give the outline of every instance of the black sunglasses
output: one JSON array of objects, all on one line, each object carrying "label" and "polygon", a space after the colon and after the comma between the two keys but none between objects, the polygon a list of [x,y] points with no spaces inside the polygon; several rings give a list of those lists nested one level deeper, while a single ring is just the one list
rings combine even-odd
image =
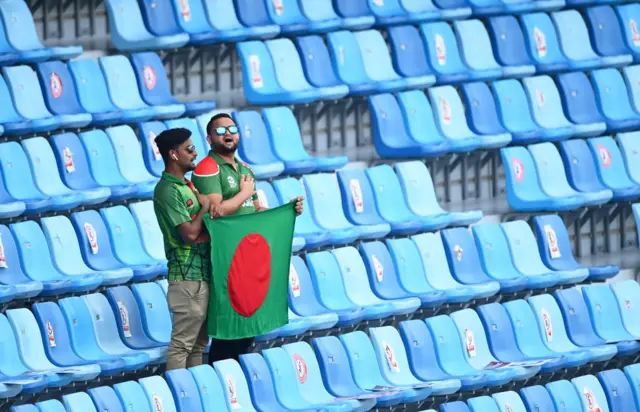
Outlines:
[{"label": "black sunglasses", "polygon": [[224,134],[225,136],[227,129],[230,134],[237,134],[238,132],[238,127],[236,126],[229,126],[227,127],[221,126],[217,127],[216,126],[215,133],[219,136],[223,136]]}]

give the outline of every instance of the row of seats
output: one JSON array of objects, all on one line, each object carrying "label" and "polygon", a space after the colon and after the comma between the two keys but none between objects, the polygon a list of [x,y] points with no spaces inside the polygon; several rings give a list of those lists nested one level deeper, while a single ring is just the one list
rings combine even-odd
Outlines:
[{"label": "row of seats", "polygon": [[[200,394],[193,377],[187,370],[170,371],[165,374],[170,386],[180,383],[171,397],[171,390],[156,391],[156,395],[178,410],[205,410],[214,403],[236,409],[236,403],[249,410],[269,411],[296,410],[332,405],[339,410],[361,410],[422,401],[428,397],[503,385],[512,381],[528,379],[541,371],[552,372],[632,354],[640,350],[637,306],[640,302],[640,287],[634,280],[610,285],[602,284],[556,291],[555,296],[541,295],[502,304],[494,303],[422,320],[407,320],[399,323],[399,330],[390,326],[369,328],[369,336],[361,331],[313,339],[312,344],[299,342],[240,356],[240,364],[233,360],[220,361],[213,365],[220,379],[208,379],[205,393]],[[75,354],[77,360],[89,355],[77,355],[78,347],[108,346],[98,372],[108,375],[118,368],[110,362],[129,359],[131,365],[134,355],[152,362],[160,360],[168,338],[169,315],[160,285],[149,283],[133,286],[133,290],[123,287],[108,289],[106,297],[98,294],[62,299],[58,307],[54,302],[35,304],[31,313],[28,309],[8,310],[6,318],[0,315],[0,323],[11,359],[25,362],[21,355],[25,346],[40,354],[38,361],[29,359],[31,364],[39,361],[42,372],[55,362],[77,370],[66,379],[80,379],[78,368],[88,369],[93,365],[89,359],[82,363],[60,360],[62,353]],[[27,393],[37,390],[32,382],[20,388]],[[16,390],[16,381],[3,385],[8,390]],[[17,338],[16,331],[28,327],[28,332]],[[100,315],[100,331],[92,316]],[[153,377],[158,383],[167,385],[160,377]],[[211,367],[204,365],[190,370],[206,369]]]},{"label": "row of seats", "polygon": [[628,201],[636,199],[640,196],[640,171],[637,158],[640,147],[640,134],[636,132],[617,134],[617,141],[608,136],[589,139],[565,141],[559,143],[559,149],[550,142],[530,145],[526,147],[513,147],[501,149],[502,161],[506,171],[506,189],[508,203],[512,209],[525,212],[574,210],[581,207],[603,204],[612,199],[616,201]]},{"label": "row of seats", "polygon": [[170,119],[184,115],[191,116],[209,112],[215,108],[215,101],[203,101],[181,104],[172,96],[166,71],[159,56],[154,53],[139,53],[126,57],[121,55],[100,57],[98,62],[91,59],[74,60],[66,64],[60,61],[53,61],[37,63],[34,70],[27,66],[3,67],[4,77],[0,77],[0,103],[4,107],[0,117],[0,131],[12,136],[50,131],[60,128],[80,128],[90,125],[95,126],[130,123],[155,119]]},{"label": "row of seats", "polygon": [[[347,95],[363,95],[413,89],[423,89],[435,83],[446,84],[467,81],[529,76],[537,72],[553,72],[623,66],[632,63],[634,51],[640,51],[631,39],[628,47],[623,38],[623,29],[619,27],[616,13],[609,5],[587,9],[586,15],[593,37],[595,51],[587,40],[589,31],[578,11],[571,10],[554,13],[550,16],[543,13],[527,14],[520,18],[524,32],[515,16],[490,17],[487,27],[479,20],[456,21],[452,27],[446,22],[426,23],[417,28],[413,26],[400,26],[387,29],[392,52],[391,57],[382,33],[375,30],[357,32],[341,31],[329,33],[326,37],[327,44],[317,35],[287,39],[242,42],[237,45],[243,67],[243,85],[246,98],[251,104],[285,104],[337,99]],[[628,14],[640,19],[640,5],[620,6],[619,12],[621,19]],[[610,37],[619,40],[615,44]]]},{"label": "row of seats", "polygon": [[3,0],[0,4],[0,65],[8,65],[20,63],[31,63],[54,59],[70,59],[83,54],[83,48],[79,46],[53,47],[44,47],[38,36],[33,17],[25,0]]},{"label": "row of seats", "polygon": [[155,218],[152,201],[148,201],[121,206],[77,212],[68,217],[60,215],[41,219],[40,225],[34,221],[26,221],[0,226],[0,303],[16,299],[26,299],[38,296],[49,296],[90,291],[102,286],[151,280],[168,272],[161,232]]}]

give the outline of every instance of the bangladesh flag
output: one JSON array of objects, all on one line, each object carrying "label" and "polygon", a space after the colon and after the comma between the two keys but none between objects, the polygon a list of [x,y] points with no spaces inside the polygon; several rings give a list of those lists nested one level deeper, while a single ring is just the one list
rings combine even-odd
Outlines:
[{"label": "bangladesh flag", "polygon": [[207,215],[204,220],[211,237],[212,278],[208,316],[208,334],[216,338],[225,340],[246,338],[262,335],[288,323],[288,280],[295,220],[294,203],[288,203],[279,207],[262,212],[211,219]]}]

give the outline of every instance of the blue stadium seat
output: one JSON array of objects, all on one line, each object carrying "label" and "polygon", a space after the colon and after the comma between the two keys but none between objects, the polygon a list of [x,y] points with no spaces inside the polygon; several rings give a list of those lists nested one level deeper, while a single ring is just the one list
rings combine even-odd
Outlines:
[{"label": "blue stadium seat", "polygon": [[[540,254],[545,265],[549,268],[556,271],[575,271],[583,268],[574,258],[569,234],[562,219],[556,215],[546,215],[542,216],[535,216],[534,221],[535,231],[538,238],[538,246]],[[595,281],[604,280],[611,278],[618,274],[619,270],[618,266],[608,265],[606,266],[597,266],[587,267],[589,274],[589,280]]]},{"label": "blue stadium seat", "polygon": [[[527,98],[522,85],[518,80],[511,79],[492,82],[491,87],[499,118],[502,124],[512,136],[512,142],[522,144],[533,143],[544,138],[547,133],[546,129],[540,128],[533,119]],[[529,110],[522,110],[524,106]]]},{"label": "blue stadium seat", "polygon": [[[284,412],[288,410],[280,404],[277,398],[272,377],[265,360],[259,353],[248,353],[239,356],[239,360],[245,375],[251,377],[246,381],[251,395],[251,399],[257,411],[267,411]],[[224,410],[228,410],[225,405]]]},{"label": "blue stadium seat", "polygon": [[227,404],[221,383],[219,378],[211,365],[204,364],[194,367],[188,369],[198,386],[198,391],[203,407],[204,412],[211,412],[219,410],[227,411]]},{"label": "blue stadium seat", "polygon": [[524,30],[528,53],[535,63],[537,72],[544,73],[555,73],[564,71],[569,69],[569,61],[561,49],[556,28],[548,14],[539,12],[521,16],[521,22]]},{"label": "blue stadium seat", "polygon": [[500,124],[494,99],[487,85],[482,82],[475,82],[462,85],[461,90],[467,117],[471,129],[474,133],[481,134],[501,134],[509,132]]},{"label": "blue stadium seat", "polygon": [[624,367],[624,372],[631,385],[633,391],[634,397],[636,400],[636,408],[638,407],[638,403],[637,399],[638,395],[638,385],[640,382],[640,366],[636,364],[634,365],[629,365]]},{"label": "blue stadium seat", "polygon": [[48,358],[58,367],[72,367],[79,365],[98,364],[101,370],[101,375],[106,376],[110,376],[117,375],[122,372],[125,367],[125,360],[116,358],[108,359],[95,359],[90,362],[84,359],[75,352],[71,345],[71,339],[68,327],[61,311],[57,304],[53,302],[35,303],[32,307],[33,312],[39,325],[45,352]]},{"label": "blue stadium seat", "polygon": [[[451,20],[464,19],[472,15],[472,10],[468,2],[464,0],[434,0],[434,4],[441,9],[441,17],[444,19]],[[415,0],[401,0],[405,3],[422,3]]]},{"label": "blue stadium seat", "polygon": [[270,141],[275,154],[285,165],[285,171],[292,173],[301,174],[313,171],[331,171],[341,168],[347,164],[349,158],[342,156],[312,157],[305,151],[300,129],[298,123],[291,110],[287,107],[276,107],[274,108],[263,108],[262,113],[265,124],[268,129]]},{"label": "blue stadium seat", "polygon": [[547,390],[551,396],[556,410],[582,410],[582,407],[580,403],[580,398],[575,388],[568,380],[560,380],[559,381],[551,382],[546,385]]},{"label": "blue stadium seat", "polygon": [[63,195],[54,199],[49,198],[37,189],[28,160],[21,146],[16,142],[12,141],[0,144],[0,169],[4,185],[8,194],[14,199],[24,202],[26,206],[26,211],[28,214],[39,213],[50,210],[65,210],[70,207],[74,207],[80,204],[81,198],[75,195],[69,196]]},{"label": "blue stadium seat", "polygon": [[540,385],[536,385],[534,386],[530,386],[520,389],[520,396],[524,404],[528,411],[547,412],[555,412],[556,410],[551,397],[549,393],[545,387]]},{"label": "blue stadium seat", "polygon": [[166,127],[163,122],[158,121],[138,123],[138,132],[142,148],[143,156],[146,168],[153,175],[160,178],[164,169],[164,162],[155,142],[155,138],[166,129]]},{"label": "blue stadium seat", "polygon": [[127,381],[113,385],[113,388],[117,395],[121,403],[123,408],[136,411],[138,410],[145,411],[150,410],[149,407],[148,401],[143,390],[137,381]]},{"label": "blue stadium seat", "polygon": [[[554,286],[557,282],[556,277],[552,274],[545,271],[540,273],[531,272],[527,266],[516,260],[516,258],[520,258],[520,251],[511,249],[506,235],[500,225],[496,224],[473,225],[472,230],[475,242],[484,271],[491,277],[507,285],[511,284],[520,285],[524,284],[529,289],[544,288]],[[526,271],[520,271],[519,266],[525,266]],[[514,286],[517,288],[521,286]]]},{"label": "blue stadium seat", "polygon": [[[571,123],[567,119],[563,113],[562,102],[557,87],[550,76],[542,75],[523,79],[523,85],[527,95],[531,112],[536,123],[542,128],[547,129],[545,139],[551,141],[563,140],[572,136],[579,136],[579,133],[586,135],[590,135],[594,133],[590,128],[582,126],[579,130]],[[597,124],[593,127],[600,131],[601,125]]]},{"label": "blue stadium seat", "polygon": [[640,80],[640,66],[638,65],[624,67],[622,70],[632,106],[637,114],[640,110],[640,92],[638,89],[638,83]]},{"label": "blue stadium seat", "polygon": [[129,204],[129,208],[134,219],[141,237],[142,245],[145,252],[155,260],[159,262],[163,268],[166,267],[167,259],[165,253],[165,246],[162,237],[162,233],[156,218],[153,203],[151,200]]},{"label": "blue stadium seat", "polygon": [[331,57],[333,68],[341,83],[345,84],[349,87],[350,95],[365,95],[375,93],[399,91],[404,87],[405,83],[401,78],[394,81],[376,83],[365,71],[363,59],[357,39],[353,33],[345,31],[335,31],[327,34],[326,38]]},{"label": "blue stadium seat", "polygon": [[480,284],[487,286],[487,284],[499,284],[501,290],[512,291],[516,291],[524,289],[527,285],[527,280],[522,277],[507,279],[494,279],[488,276],[481,264],[479,254],[470,231],[466,228],[455,228],[441,231],[443,243],[446,253],[448,263],[452,273],[456,280],[462,283],[471,285]]},{"label": "blue stadium seat", "polygon": [[[461,48],[461,54],[463,61],[470,70],[469,72],[471,80],[479,80],[486,81],[496,79],[503,76],[503,69],[496,61],[492,50],[491,43],[488,32],[482,22],[476,19],[457,21],[454,22],[456,37]],[[506,77],[514,74],[518,70],[511,69],[507,69]]]},{"label": "blue stadium seat", "polygon": [[[23,405],[13,406],[10,411],[11,412],[37,412],[41,411],[35,406],[30,404],[27,404]],[[62,412],[66,412],[63,407]]]},{"label": "blue stadium seat", "polygon": [[239,129],[240,137],[239,156],[251,165],[257,165],[277,163],[283,164],[275,155],[269,141],[269,136],[264,122],[258,111],[241,111],[232,113],[233,118]]},{"label": "blue stadium seat", "polygon": [[443,86],[429,89],[429,94],[434,114],[437,113],[437,123],[442,134],[451,140],[465,140],[472,147],[477,147],[485,149],[490,149],[500,147],[506,145],[511,142],[511,134],[505,133],[481,135],[477,135],[470,130],[466,119],[464,107],[457,91],[453,86]]},{"label": "blue stadium seat", "polygon": [[[68,276],[75,276],[96,274],[103,275],[102,285],[113,285],[125,283],[134,277],[131,269],[122,267],[118,268],[99,270],[94,271],[84,263],[81,252],[78,238],[71,222],[66,216],[54,216],[41,219],[42,228],[48,244],[55,264],[58,269]],[[87,233],[84,238],[88,243],[90,237]],[[95,246],[100,246],[97,242]]]},{"label": "blue stadium seat", "polygon": [[[420,307],[420,301],[412,297],[393,299],[381,299],[373,292],[368,279],[367,270],[362,256],[355,247],[345,247],[336,249],[331,252],[338,267],[338,273],[341,277],[345,288],[345,292],[348,299],[364,310],[364,320],[381,319],[391,315],[400,315],[412,313]],[[332,259],[330,259],[322,263],[333,265]],[[325,285],[326,291],[331,286]],[[327,266],[333,270],[332,266]]]},{"label": "blue stadium seat", "polygon": [[556,27],[562,51],[569,61],[570,68],[576,70],[588,70],[609,65],[622,65],[627,63],[624,58],[619,61],[613,57],[614,61],[608,62],[606,58],[602,58],[596,54],[591,46],[591,43],[583,40],[589,38],[589,34],[583,18],[577,10],[566,10],[552,13],[551,17]]},{"label": "blue stadium seat", "polygon": [[480,396],[478,397],[472,398],[467,401],[469,408],[471,412],[499,412],[500,409],[493,398],[489,396]]},{"label": "blue stadium seat", "polygon": [[[168,106],[182,104],[185,106],[184,116],[195,116],[212,111],[216,106],[215,101],[198,101],[181,103],[176,100],[171,93],[168,76],[161,59],[157,53],[151,52],[132,54],[130,59],[134,69],[142,99],[150,106]],[[201,13],[202,4],[199,0],[189,4],[191,8],[190,21],[193,22],[197,19],[204,19]]]},{"label": "blue stadium seat", "polygon": [[462,401],[456,401],[452,402],[448,402],[440,405],[440,412],[470,412],[470,410],[466,403]]},{"label": "blue stadium seat", "polygon": [[342,19],[344,28],[351,30],[359,30],[366,29],[374,25],[375,21],[375,17],[373,16],[366,0],[356,0],[349,2],[342,2],[338,0],[333,0],[333,5],[337,13]]},{"label": "blue stadium seat", "polygon": [[24,202],[18,201],[13,198],[7,191],[1,178],[0,181],[0,218],[11,218],[19,216],[26,211],[26,206]]},{"label": "blue stadium seat", "polygon": [[522,400],[516,391],[508,391],[506,392],[496,393],[491,396],[500,409],[504,408],[504,409],[508,411],[519,412],[528,412]]},{"label": "blue stadium seat", "polygon": [[638,62],[640,55],[640,34],[638,30],[637,22],[640,21],[640,5],[634,4],[627,4],[616,6],[616,12],[620,25],[624,28],[623,31],[624,41],[627,48],[633,55],[634,61]]},{"label": "blue stadium seat", "polygon": [[92,122],[92,116],[83,109],[80,105],[71,75],[65,63],[58,61],[37,63],[36,69],[44,99],[48,109],[52,114],[60,117],[68,127],[84,127]]},{"label": "blue stadium seat", "polygon": [[199,0],[193,2],[185,3],[173,1],[163,1],[154,3],[155,7],[148,8],[146,4],[142,3],[143,18],[146,18],[148,26],[154,34],[179,34],[183,31],[189,34],[189,43],[196,45],[209,44],[219,41],[219,36],[210,25],[208,19],[203,1]]},{"label": "blue stadium seat", "polygon": [[[217,33],[221,42],[234,42],[241,41],[247,38],[267,39],[274,37],[280,33],[280,26],[271,22],[268,18],[264,18],[266,11],[261,3],[256,5],[256,13],[252,16],[250,11],[252,5],[245,1],[236,2],[238,6],[237,13],[232,0],[205,0],[205,4],[207,11],[210,24]],[[219,18],[222,14],[226,17],[223,19]]]},{"label": "blue stadium seat", "polygon": [[608,405],[606,396],[602,387],[597,378],[592,375],[586,375],[571,379],[571,382],[579,396],[583,411],[584,410],[597,410],[599,409],[604,412],[609,412],[610,410]]},{"label": "blue stadium seat", "polygon": [[306,78],[311,85],[315,87],[326,87],[341,86],[343,84],[337,77],[334,71],[328,49],[322,37],[315,35],[309,36],[302,36],[295,39],[296,46],[299,53]]},{"label": "blue stadium seat", "polygon": [[406,24],[405,26],[391,27],[387,30],[392,51],[393,62],[393,66],[396,72],[402,76],[407,77],[434,75],[428,64],[427,59],[426,50],[417,28]]},{"label": "blue stadium seat", "polygon": [[91,412],[97,412],[96,408],[88,394],[84,392],[78,392],[62,396],[62,401],[67,412],[80,412],[84,411]]},{"label": "blue stadium seat", "polygon": [[[191,133],[191,140],[196,149],[197,156],[194,162],[196,165],[201,161],[206,158],[209,152],[208,141],[202,138],[201,132],[196,120],[191,118],[182,118],[178,119],[168,120],[164,122],[167,129],[182,128],[189,130]],[[130,134],[128,129],[126,133]],[[164,161],[162,161],[163,165]]]},{"label": "blue stadium seat", "polygon": [[67,64],[73,79],[80,104],[85,111],[91,113],[93,125],[109,125],[124,122],[131,122],[148,120],[152,115],[148,108],[121,110],[115,106],[111,99],[106,81],[97,61],[88,58],[71,61]]},{"label": "blue stadium seat", "polygon": [[280,26],[280,34],[285,35],[292,36],[314,31],[332,31],[330,30],[322,30],[324,27],[320,24],[315,24],[315,30],[311,30],[309,22],[302,13],[297,0],[278,0],[277,2],[269,1],[264,1],[269,18],[271,21]]},{"label": "blue stadium seat", "polygon": [[343,27],[343,23],[336,13],[330,0],[323,0],[319,1],[311,0],[300,0],[299,5],[302,13],[306,18],[308,22],[308,31],[313,32],[325,32],[332,31],[338,28]]},{"label": "blue stadium seat", "polygon": [[165,378],[168,384],[176,406],[176,412],[205,412],[200,397],[197,384],[191,373],[185,369],[175,369],[169,371],[165,374]]},{"label": "blue stadium seat", "polygon": [[[575,288],[568,288],[570,289],[557,290],[554,295],[562,314],[568,335],[572,342],[581,347],[589,349],[592,355],[591,361],[606,361],[611,359],[618,353],[619,349],[613,344],[609,344],[595,333],[590,318],[588,310],[581,292]],[[620,350],[625,349],[624,344],[619,346]]]},{"label": "blue stadium seat", "polygon": [[[488,23],[488,27],[491,32],[491,41],[497,62],[503,66],[503,76],[514,77],[520,77],[532,75],[536,72],[535,62],[527,53],[524,35],[517,19],[513,16],[490,17]],[[505,2],[504,4],[508,7],[513,4],[516,7],[523,5],[526,7],[533,2]]]},{"label": "blue stadium seat", "polygon": [[176,411],[176,405],[168,385],[164,379],[160,376],[152,376],[143,378],[138,381],[147,399],[147,403],[150,409],[160,409],[170,411]]},{"label": "blue stadium seat", "polygon": [[[435,135],[430,138],[422,129],[419,134],[409,133],[407,126],[416,128],[420,127],[410,114],[406,114],[406,119],[401,118],[406,112],[401,111],[400,106],[393,95],[389,93],[373,95],[368,98],[369,109],[371,113],[373,125],[373,136],[376,153],[385,158],[429,157],[442,155],[448,151],[449,147],[448,143],[435,128],[430,106],[421,106],[428,107],[428,112],[420,114],[430,116],[430,119],[422,118],[421,122],[428,122],[433,128]],[[424,93],[416,90],[402,93],[418,93],[426,100]],[[406,99],[414,100],[419,98],[407,96]],[[419,136],[422,141],[415,138]],[[406,124],[410,122],[414,124]]]},{"label": "blue stadium seat", "polygon": [[597,373],[598,379],[605,393],[610,412],[620,412],[635,409],[634,398],[632,388],[623,371],[619,369],[611,369]]},{"label": "blue stadium seat", "polygon": [[425,269],[427,280],[431,286],[437,290],[441,290],[447,292],[449,302],[467,302],[476,298],[482,298],[492,296],[498,292],[500,285],[496,282],[492,282],[484,284],[467,284],[459,283],[452,275],[448,264],[445,250],[439,233],[424,233],[411,238],[416,245],[421,255],[423,265]]},{"label": "blue stadium seat", "polygon": [[439,364],[434,345],[432,336],[425,322],[421,320],[416,319],[399,322],[400,331],[408,359],[409,366],[414,376],[423,381],[442,381],[442,385],[446,385],[452,388],[457,385],[452,384],[459,380],[462,390],[467,391],[479,389],[483,387],[486,380],[485,376],[481,373],[465,376],[459,376],[455,379],[445,372]]},{"label": "blue stadium seat", "polygon": [[183,32],[175,34],[163,36],[155,36],[146,29],[144,22],[143,15],[138,3],[125,0],[108,0],[105,4],[109,21],[109,30],[111,34],[112,41],[116,49],[123,51],[138,51],[154,49],[165,49],[178,48],[186,45],[189,41],[189,35]]},{"label": "blue stadium seat", "polygon": [[614,140],[609,136],[588,139],[588,144],[591,151],[593,162],[595,163],[600,182],[613,191],[614,195],[613,200],[632,199],[640,196],[640,186],[634,182],[630,178],[620,151]]},{"label": "blue stadium seat", "polygon": [[573,123],[576,130],[576,134],[582,136],[593,136],[601,134],[606,130],[607,126],[604,119],[599,110],[597,105],[594,91],[586,74],[581,72],[559,74],[557,78],[557,83],[563,103],[564,112],[567,118]]},{"label": "blue stadium seat", "polygon": [[118,397],[115,391],[111,387],[107,386],[104,386],[91,389],[87,391],[97,410],[106,411],[104,410],[119,411],[124,411],[124,406],[122,406]]},{"label": "blue stadium seat", "polygon": [[32,14],[27,3],[23,0],[5,0],[0,5],[0,16],[4,29],[4,33],[13,50],[17,53],[21,60],[34,62],[39,61],[46,60],[50,58],[59,59],[70,59],[83,53],[83,49],[79,46],[73,46],[45,48],[39,40]]},{"label": "blue stadium seat", "polygon": [[623,66],[631,63],[633,58],[624,41],[622,31],[616,14],[611,6],[605,5],[586,8],[585,18],[589,29],[589,33],[593,47],[598,54],[603,57],[603,65],[608,65]]},{"label": "blue stadium seat", "polygon": [[184,114],[185,110],[184,105],[175,103],[149,106],[143,101],[138,88],[136,77],[132,64],[125,56],[119,55],[114,56],[99,57],[99,63],[102,70],[111,99],[114,105],[121,110],[146,110],[152,118],[161,119],[167,119],[179,117]]},{"label": "blue stadium seat", "polygon": [[48,273],[37,273],[36,278],[31,278],[26,275],[22,267],[17,245],[14,237],[7,226],[0,224],[0,242],[3,250],[4,264],[0,271],[1,276],[0,279],[0,301],[4,302],[16,298],[20,299],[33,297],[38,295],[45,296],[51,296],[60,295],[69,292],[72,286],[71,280],[55,277]]},{"label": "blue stadium seat", "polygon": [[154,341],[164,345],[168,345],[170,341],[171,331],[171,325],[166,321],[171,317],[166,297],[161,286],[154,282],[133,284],[131,287],[141,314],[143,328],[147,336]]},{"label": "blue stadium seat", "polygon": [[607,123],[608,131],[623,131],[634,130],[638,128],[640,124],[640,116],[632,107],[628,92],[622,77],[618,70],[611,68],[596,70],[590,73],[598,103],[599,108]]},{"label": "blue stadium seat", "polygon": [[451,27],[446,22],[434,22],[420,25],[420,32],[428,54],[428,59],[431,69],[435,73],[438,84],[457,83],[465,81],[470,77],[468,69],[464,64],[460,55],[458,43]]},{"label": "blue stadium seat", "polygon": [[387,2],[370,1],[369,4],[371,10],[375,16],[378,25],[388,26],[411,23],[418,23],[428,21],[438,20],[440,16],[440,10],[430,1],[423,1],[421,5],[417,5],[411,1],[392,0]]},{"label": "blue stadium seat", "polygon": [[628,280],[609,284],[616,299],[624,326],[627,331],[634,336],[637,336],[640,331],[638,325],[637,316],[638,304],[640,304],[640,287],[636,281],[632,280]]}]

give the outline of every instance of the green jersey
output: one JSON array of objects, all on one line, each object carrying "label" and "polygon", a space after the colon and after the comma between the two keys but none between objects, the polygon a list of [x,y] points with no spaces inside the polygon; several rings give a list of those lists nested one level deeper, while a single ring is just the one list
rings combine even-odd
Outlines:
[{"label": "green jersey", "polygon": [[[193,183],[201,195],[218,194],[222,195],[223,200],[227,200],[237,195],[240,191],[240,180],[242,175],[249,175],[255,179],[254,173],[248,165],[240,161],[236,158],[234,161],[235,165],[227,162],[211,150],[206,158],[199,162],[193,173]],[[245,201],[236,214],[237,215],[252,213],[256,212],[254,201],[258,199],[258,195],[254,192],[253,196]]]},{"label": "green jersey", "polygon": [[155,188],[153,200],[155,213],[162,232],[168,264],[168,280],[190,280],[194,281],[209,280],[211,275],[210,244],[210,239],[206,228],[195,244],[186,244],[182,239],[178,230],[178,226],[193,219],[199,212],[201,208],[196,195],[192,189],[193,184],[187,180],[181,180],[165,172]]}]

